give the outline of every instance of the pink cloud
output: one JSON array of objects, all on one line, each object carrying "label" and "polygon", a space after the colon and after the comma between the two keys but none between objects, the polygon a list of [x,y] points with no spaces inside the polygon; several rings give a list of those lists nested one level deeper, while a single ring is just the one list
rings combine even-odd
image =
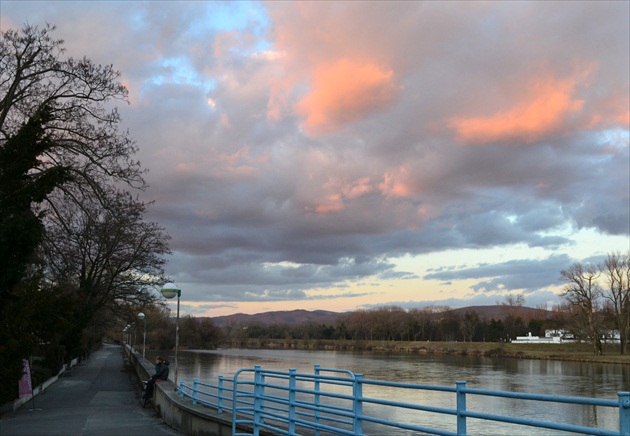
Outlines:
[{"label": "pink cloud", "polygon": [[603,128],[619,127],[627,129],[630,125],[630,113],[628,97],[628,89],[621,91],[593,103],[593,111],[588,128],[594,129]]},{"label": "pink cloud", "polygon": [[321,198],[313,204],[309,205],[304,208],[306,212],[309,212],[324,215],[342,211],[344,208],[344,202],[342,197],[338,194],[332,194],[324,198]]},{"label": "pink cloud", "polygon": [[308,212],[313,212],[319,214],[327,214],[339,212],[345,209],[346,203],[374,191],[374,189],[368,177],[364,177],[354,180],[346,180],[342,178],[330,177],[322,186],[323,193],[315,200],[304,209]]},{"label": "pink cloud", "polygon": [[406,180],[408,177],[408,169],[406,166],[402,166],[396,170],[396,173],[388,172],[384,174],[383,181],[379,186],[380,191],[386,196],[391,197],[405,197],[413,194],[413,188],[408,184]]},{"label": "pink cloud", "polygon": [[565,122],[572,117],[579,115],[583,108],[585,101],[575,97],[577,80],[571,78],[564,80],[559,80],[552,77],[544,77],[525,87],[527,91],[522,101],[517,102],[510,108],[490,116],[452,118],[449,123],[456,131],[458,139],[463,142],[478,144],[509,140],[531,142],[540,139],[546,135],[562,127]]},{"label": "pink cloud", "polygon": [[307,132],[312,135],[334,132],[346,124],[360,119],[365,116],[386,106],[396,97],[399,88],[394,81],[394,74],[390,69],[384,68],[368,62],[360,62],[343,59],[336,62],[322,65],[314,70],[312,84],[312,91],[303,98],[296,106],[297,113],[304,117],[304,122],[303,126]]}]

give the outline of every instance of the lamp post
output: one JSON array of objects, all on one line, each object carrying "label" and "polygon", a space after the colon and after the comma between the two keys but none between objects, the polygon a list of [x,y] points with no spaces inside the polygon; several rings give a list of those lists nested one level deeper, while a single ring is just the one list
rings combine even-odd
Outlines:
[{"label": "lamp post", "polygon": [[180,305],[181,289],[177,288],[175,284],[169,282],[162,287],[161,292],[164,297],[168,299],[173,299],[177,294],[177,305],[176,328],[176,333],[175,356],[175,377],[174,375],[175,389],[177,390],[178,361],[179,332],[179,313]]},{"label": "lamp post", "polygon": [[146,317],[144,313],[140,312],[137,316],[139,320],[144,320],[143,342],[142,357],[145,358],[146,342]]},{"label": "lamp post", "polygon": [[132,327],[129,323],[125,328],[125,330],[127,333],[127,343],[131,348],[131,333],[130,331]]}]

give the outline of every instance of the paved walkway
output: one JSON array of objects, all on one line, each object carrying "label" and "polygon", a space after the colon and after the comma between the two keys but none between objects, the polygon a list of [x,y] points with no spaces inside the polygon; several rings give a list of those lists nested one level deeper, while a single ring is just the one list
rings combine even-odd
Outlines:
[{"label": "paved walkway", "polygon": [[101,349],[66,373],[43,393],[17,410],[3,415],[0,420],[0,435],[122,435],[176,435],[181,434],[165,425],[149,404],[144,410],[140,403],[140,386],[135,374],[123,357],[121,347],[117,345],[105,345]]}]

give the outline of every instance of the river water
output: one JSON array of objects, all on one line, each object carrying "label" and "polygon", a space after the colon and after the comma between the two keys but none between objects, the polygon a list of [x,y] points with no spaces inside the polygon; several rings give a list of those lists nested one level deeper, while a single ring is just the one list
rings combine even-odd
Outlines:
[{"label": "river water", "polygon": [[[454,387],[456,381],[466,381],[469,388],[577,397],[617,399],[617,391],[630,391],[630,365],[460,356],[443,356],[411,354],[389,354],[368,352],[243,349],[179,351],[178,381],[191,383],[194,378],[215,385],[219,375],[230,378],[240,369],[259,365],[265,370],[287,371],[292,367],[299,372],[313,374],[314,364],[327,368],[348,370],[363,375],[364,379],[428,385]],[[614,430],[619,430],[618,410],[612,408],[561,404],[467,395],[467,409],[479,412],[513,416]],[[421,390],[403,390],[371,386],[363,395],[383,399],[455,409],[455,394]],[[372,416],[384,413],[383,419],[397,420],[397,414],[402,414],[400,420],[418,425],[455,431],[454,418],[450,416],[390,409],[386,411],[382,408],[369,411]],[[530,428],[468,419],[468,433],[478,435],[528,435],[569,434],[543,429]],[[365,434],[376,435],[411,434],[401,431],[381,431],[364,427]],[[170,355],[172,376],[174,368],[174,355]],[[410,413],[418,413],[418,417],[410,417]]]}]

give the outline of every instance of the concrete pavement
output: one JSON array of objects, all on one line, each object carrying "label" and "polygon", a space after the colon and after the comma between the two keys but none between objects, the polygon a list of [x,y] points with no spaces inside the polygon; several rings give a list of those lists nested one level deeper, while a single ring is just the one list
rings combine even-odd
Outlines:
[{"label": "concrete pavement", "polygon": [[102,349],[92,354],[90,358],[78,364],[45,391],[14,412],[8,412],[0,417],[0,435],[109,435],[179,435],[183,434],[168,427],[149,405],[143,409],[140,403],[141,388],[134,372],[124,356],[120,346],[105,344]]}]

